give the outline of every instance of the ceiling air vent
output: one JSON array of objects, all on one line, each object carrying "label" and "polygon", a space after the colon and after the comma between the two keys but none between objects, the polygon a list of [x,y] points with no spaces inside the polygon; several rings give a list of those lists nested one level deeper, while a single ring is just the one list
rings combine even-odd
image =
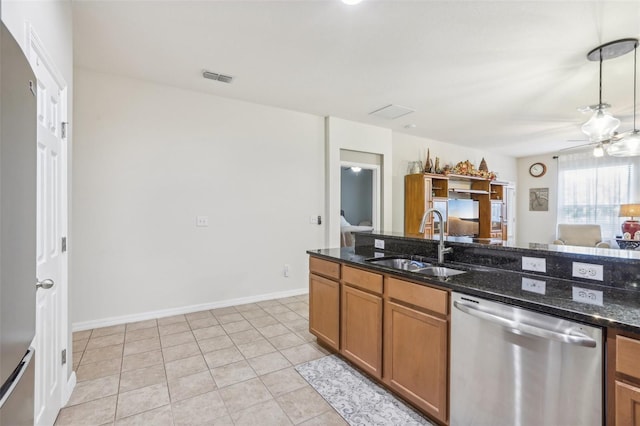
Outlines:
[{"label": "ceiling air vent", "polygon": [[202,75],[205,78],[218,81],[225,83],[231,83],[234,77],[230,76],[221,74],[214,73],[209,71],[203,71]]},{"label": "ceiling air vent", "polygon": [[379,117],[389,119],[395,119],[411,113],[416,111],[406,107],[391,104],[384,107],[369,113],[369,115],[373,115]]}]

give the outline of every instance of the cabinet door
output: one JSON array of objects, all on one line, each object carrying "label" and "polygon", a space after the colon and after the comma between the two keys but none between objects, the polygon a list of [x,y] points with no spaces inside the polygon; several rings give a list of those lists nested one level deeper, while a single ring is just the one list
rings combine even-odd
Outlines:
[{"label": "cabinet door", "polygon": [[616,381],[615,388],[615,396],[616,400],[615,407],[616,426],[640,426],[640,388],[635,387],[618,381]]},{"label": "cabinet door", "polygon": [[431,178],[420,174],[421,175],[409,175],[405,176],[405,187],[404,230],[406,236],[413,236],[418,237],[429,236],[433,234],[432,218],[430,216],[426,231],[423,235],[419,231],[419,226],[425,210],[432,207],[432,182]]},{"label": "cabinet door", "polygon": [[392,388],[415,405],[444,423],[447,419],[448,383],[447,379],[448,363],[448,330],[447,321],[390,301],[385,301],[385,332],[384,336],[385,382]]},{"label": "cabinet door", "polygon": [[309,331],[333,349],[339,350],[339,310],[340,296],[339,283],[310,273],[309,286]]},{"label": "cabinet door", "polygon": [[382,298],[343,284],[342,288],[341,353],[369,374],[377,378],[381,378],[382,366]]}]

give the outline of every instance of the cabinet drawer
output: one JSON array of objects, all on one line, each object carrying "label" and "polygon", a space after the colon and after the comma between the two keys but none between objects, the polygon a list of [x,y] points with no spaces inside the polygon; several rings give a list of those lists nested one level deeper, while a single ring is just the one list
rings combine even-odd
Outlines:
[{"label": "cabinet drawer", "polygon": [[622,336],[616,336],[616,370],[621,373],[640,379],[640,363],[638,362],[640,359],[640,341]]},{"label": "cabinet drawer", "polygon": [[309,257],[309,268],[311,272],[320,275],[331,278],[338,279],[340,278],[340,264],[338,263],[325,260],[314,257]]},{"label": "cabinet drawer", "polygon": [[416,306],[444,315],[448,314],[448,293],[445,291],[393,278],[388,278],[387,290],[389,298],[404,302]]},{"label": "cabinet drawer", "polygon": [[346,266],[342,270],[342,278],[344,282],[355,287],[381,295],[383,290],[383,279],[382,275]]}]

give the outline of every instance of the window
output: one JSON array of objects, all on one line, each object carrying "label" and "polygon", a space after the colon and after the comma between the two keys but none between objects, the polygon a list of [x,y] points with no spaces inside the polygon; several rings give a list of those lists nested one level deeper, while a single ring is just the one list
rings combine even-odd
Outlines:
[{"label": "window", "polygon": [[621,233],[620,225],[626,218],[618,216],[620,204],[640,202],[640,185],[638,173],[640,169],[640,157],[621,158],[607,157],[594,158],[590,151],[576,154],[563,155],[558,158],[558,202],[557,223],[580,224],[597,224],[601,226],[603,239],[613,238]]}]

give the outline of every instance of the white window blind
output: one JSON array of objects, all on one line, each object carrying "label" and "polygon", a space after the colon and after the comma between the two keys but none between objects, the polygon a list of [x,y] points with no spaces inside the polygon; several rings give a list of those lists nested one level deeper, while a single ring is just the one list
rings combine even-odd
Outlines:
[{"label": "white window blind", "polygon": [[620,204],[640,202],[640,185],[638,173],[640,169],[640,157],[619,158],[606,156],[598,158],[593,157],[592,151],[558,156],[558,202],[557,223],[578,224],[597,224],[601,226],[603,239],[609,239],[621,234],[620,225],[628,218],[618,217]]}]

